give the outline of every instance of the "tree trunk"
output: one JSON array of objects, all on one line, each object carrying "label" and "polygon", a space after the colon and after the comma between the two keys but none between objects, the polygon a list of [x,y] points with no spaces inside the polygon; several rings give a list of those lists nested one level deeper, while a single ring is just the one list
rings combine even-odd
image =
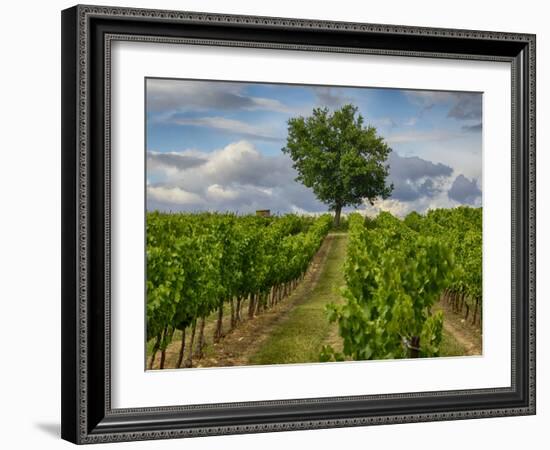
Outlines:
[{"label": "tree trunk", "polygon": [[215,343],[219,342],[222,336],[223,320],[223,301],[221,301],[219,306],[218,311],[217,323],[214,335],[214,339],[213,339]]},{"label": "tree trunk", "polygon": [[479,302],[479,298],[476,298],[474,309],[473,320],[472,319],[472,324],[475,325],[477,316]]},{"label": "tree trunk", "polygon": [[335,213],[334,224],[335,227],[338,227],[340,223],[340,219],[342,206],[341,205],[337,205],[335,209]]},{"label": "tree trunk", "polygon": [[233,296],[231,299],[231,311],[230,328],[231,330],[235,328],[236,323],[235,304]]},{"label": "tree trunk", "polygon": [[411,338],[409,351],[410,355],[410,358],[417,358],[419,357],[420,337],[418,336],[414,336]]},{"label": "tree trunk", "polygon": [[248,315],[249,319],[252,319],[254,316],[254,306],[255,294],[250,294],[249,298]]},{"label": "tree trunk", "polygon": [[241,296],[239,296],[237,297],[236,308],[236,316],[235,321],[236,319],[236,324],[240,323],[242,319],[241,318],[241,303],[242,299]]},{"label": "tree trunk", "polygon": [[162,343],[161,356],[159,368],[164,369],[166,354],[166,349],[167,345],[166,342],[168,330],[165,328],[162,335]]},{"label": "tree trunk", "polygon": [[203,353],[205,345],[205,339],[204,335],[205,325],[205,319],[204,315],[201,319],[200,326],[199,337],[196,348],[195,354],[199,359],[203,357]]},{"label": "tree trunk", "polygon": [[257,298],[256,313],[256,315],[259,315],[261,311],[265,309],[264,306],[265,295],[264,293],[260,293]]},{"label": "tree trunk", "polygon": [[180,331],[182,331],[182,337],[180,350],[177,363],[176,368],[180,368],[183,361],[185,346],[186,328],[184,328]]},{"label": "tree trunk", "polygon": [[153,349],[153,353],[152,353],[149,365],[149,370],[152,370],[158,349],[159,349],[161,336],[159,336],[161,335],[157,336]]},{"label": "tree trunk", "polygon": [[270,307],[273,307],[275,303],[275,285],[273,285],[270,290],[270,294],[269,301]]},{"label": "tree trunk", "polygon": [[196,325],[197,323],[196,318],[193,322],[191,335],[188,352],[188,357],[186,361],[185,362],[185,367],[188,368],[192,367],[193,348],[194,344],[194,340],[196,332]]}]

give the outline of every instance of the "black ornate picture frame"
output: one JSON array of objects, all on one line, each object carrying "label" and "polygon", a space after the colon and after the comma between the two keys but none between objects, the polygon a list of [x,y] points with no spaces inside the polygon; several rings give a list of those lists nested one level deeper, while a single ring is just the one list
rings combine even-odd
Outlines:
[{"label": "black ornate picture frame", "polygon": [[[477,418],[535,414],[535,35],[525,34],[294,19],[227,15],[78,5],[62,12],[62,438],[78,444],[229,434]],[[512,228],[512,299],[511,386],[483,389],[278,400],[127,409],[111,408],[110,295],[110,219],[111,215],[110,192],[110,49],[113,41],[134,41],[244,47],[309,51],[507,62],[511,64],[512,206],[510,213]]]}]

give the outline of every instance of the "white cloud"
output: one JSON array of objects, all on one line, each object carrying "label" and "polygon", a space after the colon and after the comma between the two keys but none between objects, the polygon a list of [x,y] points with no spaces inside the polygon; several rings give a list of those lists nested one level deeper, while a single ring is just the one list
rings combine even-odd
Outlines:
[{"label": "white cloud", "polygon": [[224,148],[213,152],[204,166],[204,170],[211,175],[215,175],[221,171],[226,171],[230,174],[236,170],[242,170],[242,162],[246,161],[250,164],[252,162],[256,163],[262,159],[262,156],[256,148],[248,141],[240,141],[228,145]]},{"label": "white cloud", "polygon": [[236,190],[222,187],[218,184],[212,184],[207,189],[207,195],[210,199],[217,200],[234,200],[238,198],[240,194]]},{"label": "white cloud", "polygon": [[[200,210],[219,211],[232,211],[240,213],[251,213],[259,209],[269,209],[275,213],[296,212],[300,214],[326,212],[327,206],[318,201],[312,191],[295,180],[297,174],[289,157],[283,154],[268,156],[262,153],[249,141],[238,141],[211,152],[188,150],[166,154],[155,152],[148,152],[148,176],[153,181],[147,188],[149,209],[196,211]],[[366,205],[360,209],[374,212],[386,210],[400,217],[414,210],[422,213],[431,208],[456,206],[460,203],[449,198],[447,194],[454,180],[452,167],[416,157],[404,157],[392,152],[389,160],[391,176],[388,182],[394,181],[396,197],[376,202],[374,206]]]},{"label": "white cloud", "polygon": [[277,141],[281,140],[281,137],[276,135],[275,130],[271,127],[267,125],[254,125],[243,121],[217,116],[211,116],[213,117],[181,118],[175,119],[171,122],[178,125],[205,127],[259,139],[271,141]]},{"label": "white cloud", "polygon": [[452,167],[442,164],[435,164],[432,162],[415,156],[411,157],[404,157],[393,151],[389,155],[388,162],[390,167],[388,181],[392,183],[394,187],[391,196],[392,199],[404,201],[412,201],[424,197],[433,197],[442,191],[453,171]]},{"label": "white cloud", "polygon": [[422,214],[427,212],[428,210],[440,208],[452,208],[462,204],[449,198],[447,194],[447,190],[450,183],[447,181],[445,190],[443,190],[434,196],[430,197],[424,196],[412,201],[403,201],[391,198],[389,199],[375,201],[373,206],[367,203],[365,204],[364,213],[370,216],[375,216],[382,211],[387,211],[398,217],[403,217],[412,212],[415,211]]},{"label": "white cloud", "polygon": [[147,188],[147,193],[148,199],[163,203],[182,205],[195,205],[203,203],[202,197],[194,193],[186,191],[178,187],[158,186],[149,186]]},{"label": "white cloud", "polygon": [[379,212],[385,211],[390,213],[396,216],[401,217],[405,216],[409,211],[409,207],[408,203],[393,199],[387,199],[375,201],[373,205],[371,205],[367,202],[365,205],[365,214],[371,217],[377,216]]},{"label": "white cloud", "polygon": [[[157,152],[148,152],[148,176],[154,176],[154,180],[161,180],[156,186],[163,185],[170,190],[175,186],[183,192],[194,194],[191,198],[172,191],[159,193],[154,191],[148,197],[148,206],[150,210],[156,209],[205,210],[233,211],[249,213],[259,209],[270,209],[274,212],[305,211],[326,211],[326,206],[317,201],[311,190],[294,181],[297,175],[288,156],[282,154],[270,157],[260,153],[254,145],[247,141],[240,141],[211,152],[199,152],[195,150],[188,150],[170,153],[168,158]],[[181,197],[182,203],[176,208],[173,201]],[[150,173],[149,167],[154,168],[154,173]]]}]

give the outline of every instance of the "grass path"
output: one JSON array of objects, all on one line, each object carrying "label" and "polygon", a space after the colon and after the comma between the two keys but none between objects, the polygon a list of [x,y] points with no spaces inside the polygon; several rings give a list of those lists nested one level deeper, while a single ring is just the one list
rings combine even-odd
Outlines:
[{"label": "grass path", "polygon": [[332,302],[339,303],[343,301],[339,291],[340,287],[344,285],[343,268],[346,253],[347,235],[343,233],[332,233],[327,238],[330,244],[324,266],[321,271],[318,283],[302,301],[295,303],[293,308],[273,329],[262,345],[250,359],[248,364],[273,364],[296,363],[319,362],[319,355],[323,345],[328,344],[339,346],[340,342],[337,331],[337,325],[328,322],[325,310],[325,305]]},{"label": "grass path", "polygon": [[[248,364],[274,364],[318,362],[320,351],[323,345],[330,345],[337,351],[342,351],[342,341],[338,333],[338,326],[327,322],[325,310],[325,304],[332,302],[337,304],[344,301],[339,292],[339,287],[344,285],[343,266],[346,254],[347,234],[334,233],[329,236],[332,240],[324,266],[320,273],[320,279],[314,290],[289,312],[284,320],[279,321],[276,327],[272,329],[270,334],[255,354],[249,359]],[[448,311],[444,310],[444,325],[440,356],[460,356],[480,354],[481,342],[465,332],[456,322],[458,319]]]}]

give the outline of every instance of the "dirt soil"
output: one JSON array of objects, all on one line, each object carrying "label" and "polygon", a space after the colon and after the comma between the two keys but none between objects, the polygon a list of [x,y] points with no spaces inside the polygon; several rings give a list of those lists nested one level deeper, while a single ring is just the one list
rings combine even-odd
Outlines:
[{"label": "dirt soil", "polygon": [[434,311],[443,311],[444,319],[443,325],[445,330],[456,339],[459,344],[465,348],[465,356],[480,355],[482,354],[482,336],[481,329],[473,325],[462,317],[462,316],[453,312],[450,306],[443,301],[441,301],[434,306]]}]

